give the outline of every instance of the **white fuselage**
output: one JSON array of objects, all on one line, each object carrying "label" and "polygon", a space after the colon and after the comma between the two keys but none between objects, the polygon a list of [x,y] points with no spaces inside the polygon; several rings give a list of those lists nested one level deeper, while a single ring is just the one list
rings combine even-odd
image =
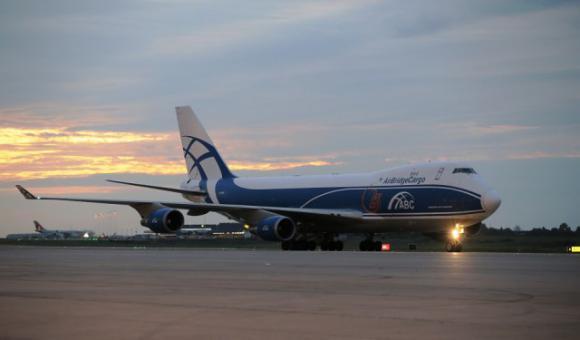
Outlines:
[{"label": "white fuselage", "polygon": [[[468,226],[479,223],[491,215],[499,207],[500,199],[496,192],[471,168],[462,164],[446,162],[410,165],[370,173],[303,176],[236,178],[183,183],[182,189],[205,189],[208,193],[207,202],[211,203],[300,208],[348,211],[356,211],[362,214],[361,222],[345,224],[316,226],[316,231],[357,232],[415,231],[426,232],[438,232],[446,230],[457,224]],[[199,202],[199,197],[184,195],[188,199]]]}]

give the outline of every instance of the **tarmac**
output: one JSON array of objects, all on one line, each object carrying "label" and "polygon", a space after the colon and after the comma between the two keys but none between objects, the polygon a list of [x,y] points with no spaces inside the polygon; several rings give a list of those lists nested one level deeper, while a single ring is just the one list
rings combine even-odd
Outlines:
[{"label": "tarmac", "polygon": [[580,256],[566,254],[436,253],[417,252],[385,253],[347,252],[298,252],[204,249],[62,248],[1,246],[0,251],[0,339],[363,339],[578,339],[580,335]]}]

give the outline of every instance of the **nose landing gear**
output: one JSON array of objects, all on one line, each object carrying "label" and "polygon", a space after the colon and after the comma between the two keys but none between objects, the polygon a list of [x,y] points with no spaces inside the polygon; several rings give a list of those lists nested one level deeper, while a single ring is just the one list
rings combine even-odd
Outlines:
[{"label": "nose landing gear", "polygon": [[454,228],[452,230],[446,242],[445,247],[446,251],[449,252],[461,252],[463,248],[462,243],[462,238],[464,234],[464,229],[462,225],[456,224]]},{"label": "nose landing gear", "polygon": [[463,247],[461,242],[456,240],[448,240],[446,243],[445,248],[447,252],[461,252]]}]

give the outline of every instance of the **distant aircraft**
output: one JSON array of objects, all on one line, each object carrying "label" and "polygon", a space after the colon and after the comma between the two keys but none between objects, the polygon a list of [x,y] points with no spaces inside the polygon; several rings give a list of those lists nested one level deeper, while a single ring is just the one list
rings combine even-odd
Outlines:
[{"label": "distant aircraft", "polygon": [[449,162],[416,164],[366,173],[276,177],[241,178],[233,175],[190,106],[176,107],[177,118],[188,176],[178,188],[109,180],[110,182],[178,193],[191,202],[160,202],[140,200],[115,200],[82,198],[36,197],[21,186],[16,186],[26,199],[56,200],[126,205],[133,207],[141,216],[141,224],[157,233],[175,233],[184,225],[184,215],[178,210],[186,210],[188,215],[195,216],[216,212],[246,225],[249,231],[265,240],[280,242],[283,250],[314,250],[318,245],[323,250],[343,250],[339,234],[363,234],[366,238],[358,245],[361,251],[379,251],[382,244],[374,239],[376,234],[392,232],[418,232],[446,240],[446,251],[461,251],[464,235],[478,232],[482,222],[499,208],[501,201],[498,195],[473,168],[467,165]]},{"label": "distant aircraft", "polygon": [[90,230],[48,230],[43,227],[39,222],[35,220],[34,223],[36,232],[41,234],[43,238],[50,239],[76,239],[89,238],[94,236],[96,234]]},{"label": "distant aircraft", "polygon": [[6,237],[6,239],[11,240],[34,240],[43,239],[43,237],[37,233],[23,233],[21,234],[8,234]]}]

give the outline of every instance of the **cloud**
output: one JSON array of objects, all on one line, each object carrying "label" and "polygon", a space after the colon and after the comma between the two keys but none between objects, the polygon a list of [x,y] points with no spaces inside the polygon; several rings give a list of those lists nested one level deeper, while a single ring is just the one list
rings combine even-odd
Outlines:
[{"label": "cloud", "polygon": [[273,162],[242,162],[236,161],[232,162],[228,165],[232,171],[265,171],[286,170],[298,168],[303,167],[322,167],[327,166],[338,165],[338,162],[332,162],[320,160],[316,161]]},{"label": "cloud", "polygon": [[119,90],[135,86],[145,81],[145,78],[141,76],[111,76],[103,75],[103,70],[97,70],[95,74],[88,78],[84,77],[76,80],[67,81],[62,84],[62,89],[69,92],[72,91],[84,93],[88,92],[105,91]]},{"label": "cloud", "polygon": [[[122,131],[98,131],[57,128],[30,128],[0,127],[0,181],[19,181],[54,178],[88,177],[97,174],[129,174],[174,175],[185,174],[185,167],[181,159],[181,150],[178,144],[176,133],[146,133]],[[252,160],[237,159],[229,162],[232,171],[269,171],[310,166],[317,167],[338,164],[323,157],[310,156],[305,158],[300,156],[280,159]],[[236,155],[235,148],[230,151]]]},{"label": "cloud", "polygon": [[438,124],[437,129],[445,129],[455,133],[459,133],[466,134],[470,136],[484,136],[488,135],[511,134],[538,129],[539,127],[535,126],[508,124],[492,124],[470,123],[451,123],[447,124]]},{"label": "cloud", "polygon": [[259,17],[246,20],[230,22],[201,29],[190,33],[160,37],[154,40],[151,47],[151,51],[156,54],[167,55],[179,55],[208,54],[228,47],[235,46],[241,43],[275,35],[276,31],[289,25],[294,25],[309,21],[318,20],[329,17],[339,16],[349,12],[376,2],[372,0],[351,0],[319,1],[300,3],[289,2],[289,6],[271,12]]},{"label": "cloud", "polygon": [[19,146],[23,145],[70,144],[105,144],[124,143],[147,142],[159,142],[168,140],[171,136],[165,133],[146,133],[124,132],[102,131],[88,131],[84,130],[78,131],[70,131],[60,128],[45,129],[23,128],[0,128],[0,145],[6,145]]},{"label": "cloud", "polygon": [[67,129],[76,128],[84,126],[104,126],[109,125],[113,122],[116,124],[123,124],[135,120],[129,113],[137,110],[124,106],[86,105],[82,106],[69,103],[47,102],[38,102],[38,103],[15,106],[0,107],[0,127],[11,128],[9,127],[20,128],[29,127],[35,129],[45,128],[50,129],[57,127],[61,129]]}]

